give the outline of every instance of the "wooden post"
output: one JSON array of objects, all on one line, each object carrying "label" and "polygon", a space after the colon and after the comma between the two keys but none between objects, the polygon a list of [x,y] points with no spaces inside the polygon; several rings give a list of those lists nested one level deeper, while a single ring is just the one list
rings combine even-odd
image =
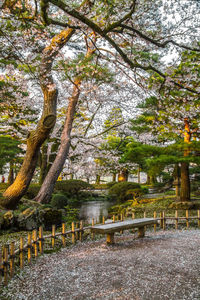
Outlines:
[{"label": "wooden post", "polygon": [[76,243],[75,242],[75,225],[73,221],[72,224],[72,230],[71,228],[72,234],[72,244]]},{"label": "wooden post", "polygon": [[20,269],[23,269],[24,265],[24,238],[22,237],[20,237],[20,249],[19,247],[20,253],[19,252],[20,261]]},{"label": "wooden post", "polygon": [[34,230],[33,233],[33,238],[34,252],[35,258],[37,258],[38,254],[37,239],[37,230]]},{"label": "wooden post", "polygon": [[103,215],[102,219],[102,223],[104,226],[105,222],[105,217]]},{"label": "wooden post", "polygon": [[28,245],[27,249],[28,253],[27,252],[28,260],[28,264],[31,264],[31,256],[32,250],[31,252],[32,248],[32,242],[31,233],[28,233]]},{"label": "wooden post", "polygon": [[[158,212],[154,211],[154,219],[158,218],[157,217],[157,213]],[[157,224],[156,222],[154,225],[154,232],[156,232]]]},{"label": "wooden post", "polygon": [[[123,214],[120,214],[120,221],[123,221],[124,218]],[[121,229],[120,234],[123,234],[123,230],[122,231]]]},{"label": "wooden post", "polygon": [[176,209],[175,214],[175,229],[178,229],[178,211]]},{"label": "wooden post", "polygon": [[189,215],[189,211],[187,209],[186,211],[186,227],[189,228],[189,220],[188,219]]},{"label": "wooden post", "polygon": [[66,247],[66,230],[65,223],[62,223],[62,243],[63,247]]},{"label": "wooden post", "polygon": [[[144,218],[146,218],[146,211],[144,211]],[[144,231],[146,231],[146,226],[144,226]]]},{"label": "wooden post", "polygon": [[52,225],[52,248],[56,247],[55,246],[55,233],[56,229],[55,225]]},{"label": "wooden post", "polygon": [[199,209],[197,213],[198,217],[198,225],[200,228],[200,211]]},{"label": "wooden post", "polygon": [[107,241],[106,239],[107,245],[111,245],[114,244],[114,233],[110,233],[108,234],[107,235]]},{"label": "wooden post", "polygon": [[[91,239],[94,240],[95,235],[92,231],[91,235]],[[95,223],[94,222],[94,217],[92,220],[92,225],[93,227]]]},{"label": "wooden post", "polygon": [[139,227],[138,230],[138,238],[141,238],[145,236],[145,230],[144,225],[143,227]]},{"label": "wooden post", "polygon": [[14,274],[14,258],[15,246],[15,242],[11,242],[10,249],[10,277],[12,278]]},{"label": "wooden post", "polygon": [[163,228],[163,223],[162,212],[160,212],[160,228]]},{"label": "wooden post", "polygon": [[0,249],[0,285],[1,283],[2,280],[1,280],[3,276],[3,259],[2,250],[4,249]]},{"label": "wooden post", "polygon": [[41,255],[43,252],[44,241],[43,236],[43,228],[41,227],[39,227],[39,250]]},{"label": "wooden post", "polygon": [[111,222],[115,223],[115,215],[113,215],[113,221]]},{"label": "wooden post", "polygon": [[135,212],[132,212],[132,219],[135,219]]},{"label": "wooden post", "polygon": [[[76,236],[76,240],[79,240],[79,232],[77,231],[75,235]],[[79,222],[76,222],[76,229],[79,229]]]},{"label": "wooden post", "polygon": [[7,285],[8,283],[8,245],[5,245],[4,248],[3,253],[4,251],[4,260],[3,264],[4,276],[4,285]]},{"label": "wooden post", "polygon": [[163,218],[163,230],[167,229],[166,228],[166,223],[165,212],[164,210],[162,214]]},{"label": "wooden post", "polygon": [[80,230],[79,239],[82,243],[83,237],[83,221],[80,221]]}]

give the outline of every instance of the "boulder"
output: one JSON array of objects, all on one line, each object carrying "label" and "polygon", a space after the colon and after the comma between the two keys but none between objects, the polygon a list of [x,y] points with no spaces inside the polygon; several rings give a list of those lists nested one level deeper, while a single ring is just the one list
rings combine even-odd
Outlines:
[{"label": "boulder", "polygon": [[41,224],[38,217],[39,215],[38,209],[36,208],[28,208],[19,214],[19,215],[17,219],[17,227],[21,230],[32,230],[40,226]]},{"label": "boulder", "polygon": [[17,227],[21,230],[32,230],[38,228],[39,226],[43,226],[45,230],[46,229],[51,229],[52,224],[53,225],[60,225],[62,221],[62,212],[58,210],[50,208],[27,208],[21,213],[19,215],[17,219]]},{"label": "boulder", "polygon": [[42,226],[43,225],[45,229],[51,229],[51,226],[54,225],[60,225],[62,222],[62,211],[60,210],[49,208],[44,208],[39,211],[39,218],[42,222]]},{"label": "boulder", "polygon": [[3,221],[2,228],[5,229],[9,229],[13,227],[15,222],[15,218],[13,213],[14,212],[10,210],[3,214]]}]

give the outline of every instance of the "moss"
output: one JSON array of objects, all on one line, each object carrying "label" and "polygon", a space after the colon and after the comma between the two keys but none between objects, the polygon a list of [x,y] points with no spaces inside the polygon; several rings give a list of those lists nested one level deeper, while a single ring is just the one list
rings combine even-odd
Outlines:
[{"label": "moss", "polygon": [[3,228],[9,228],[13,226],[14,222],[14,216],[13,211],[10,211],[6,212],[3,216]]},{"label": "moss", "polygon": [[54,209],[50,208],[45,208],[39,211],[39,217],[42,223],[46,229],[50,229],[52,225],[60,225],[62,222],[62,212],[59,210]]}]

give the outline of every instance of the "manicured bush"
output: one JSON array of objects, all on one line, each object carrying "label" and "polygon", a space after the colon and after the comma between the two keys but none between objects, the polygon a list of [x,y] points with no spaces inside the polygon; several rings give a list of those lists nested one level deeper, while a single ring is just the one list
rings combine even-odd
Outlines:
[{"label": "manicured bush", "polygon": [[54,191],[61,191],[70,196],[70,197],[77,196],[81,190],[86,190],[93,189],[92,185],[84,181],[80,180],[68,180],[64,181],[57,181],[55,187]]},{"label": "manicured bush", "polygon": [[123,202],[129,199],[130,197],[130,195],[127,195],[127,192],[130,190],[139,189],[141,188],[140,184],[132,182],[119,182],[121,183],[117,183],[110,188],[109,191],[109,195],[113,200],[117,200],[117,202]]},{"label": "manicured bush", "polygon": [[66,196],[62,194],[53,194],[52,198],[50,203],[53,208],[62,209],[67,205],[68,201],[68,200]]},{"label": "manicured bush", "polygon": [[109,189],[116,184],[118,183],[115,181],[111,181],[113,182],[108,182],[107,185],[108,189]]}]

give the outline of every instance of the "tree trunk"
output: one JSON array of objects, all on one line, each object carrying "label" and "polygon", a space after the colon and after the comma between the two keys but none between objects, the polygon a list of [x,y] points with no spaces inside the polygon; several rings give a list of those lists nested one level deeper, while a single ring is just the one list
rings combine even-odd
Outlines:
[{"label": "tree trunk", "polygon": [[40,174],[39,183],[41,186],[46,176],[47,172],[47,153],[48,147],[47,143],[44,143],[42,146],[41,156],[40,159],[41,159],[40,166]]},{"label": "tree trunk", "polygon": [[100,184],[100,175],[96,175],[96,184]]},{"label": "tree trunk", "polygon": [[180,182],[181,184],[180,177],[180,168],[179,164],[176,164],[174,170],[174,182],[176,194],[176,201],[180,201]]},{"label": "tree trunk", "polygon": [[181,165],[181,185],[180,196],[180,200],[181,202],[185,202],[190,201],[190,187],[189,170],[189,164],[186,162],[182,162]]},{"label": "tree trunk", "polygon": [[118,182],[121,182],[128,181],[128,170],[125,168],[121,170],[120,171],[118,175]]},{"label": "tree trunk", "polygon": [[[189,168],[189,163],[187,162],[182,162],[181,165],[181,185],[180,196],[180,200],[181,202],[185,202],[190,201],[190,187]],[[184,135],[184,142],[188,144],[190,143],[191,137],[190,126],[188,118],[185,118],[184,121],[184,126],[185,130]],[[189,150],[186,148],[184,151],[184,157],[187,157],[189,154]]]},{"label": "tree trunk", "polygon": [[12,160],[10,163],[9,173],[8,178],[8,184],[9,186],[13,183],[14,179],[14,165]]},{"label": "tree trunk", "polygon": [[67,109],[66,118],[61,138],[61,143],[56,157],[42,185],[38,194],[35,199],[37,202],[44,203],[49,203],[56,182],[58,177],[62,170],[64,164],[69,152],[70,142],[70,137],[72,126],[73,121],[75,113],[75,109],[77,104],[80,92],[80,79],[77,79],[75,83],[74,82],[74,87],[72,96],[69,100],[69,104]]},{"label": "tree trunk", "polygon": [[[65,122],[61,138],[60,148],[59,149],[56,157],[43,183],[38,194],[35,199],[37,202],[44,203],[49,203],[51,199],[51,196],[53,192],[56,181],[58,177],[62,170],[64,164],[69,152],[71,137],[71,133],[73,121],[75,113],[76,106],[79,98],[80,92],[81,78],[77,76],[74,82],[74,86],[72,96],[69,100],[68,108],[67,109]],[[91,41],[91,49],[88,45],[87,53],[86,54],[86,58],[91,58],[96,49]]]},{"label": "tree trunk", "polygon": [[112,176],[112,181],[115,182],[116,182],[116,173],[113,173]]},{"label": "tree trunk", "polygon": [[38,123],[37,127],[34,131],[30,132],[27,141],[27,148],[25,157],[23,163],[17,176],[14,182],[3,194],[4,198],[0,201],[0,205],[4,207],[14,209],[17,205],[22,196],[24,195],[30,183],[34,173],[38,160],[39,150],[44,141],[48,138],[50,132],[54,126],[56,121],[56,117],[57,97],[58,92],[51,73],[52,66],[54,59],[58,52],[66,43],[74,33],[74,29],[64,29],[56,36],[52,40],[50,45],[45,48],[42,55],[42,59],[40,67],[40,84],[43,92],[44,98],[43,112],[41,118]]},{"label": "tree trunk", "polygon": [[138,169],[138,175],[137,173],[138,177],[138,182],[140,185],[141,182],[141,178],[140,177],[141,173],[140,175],[141,168],[139,166]]},{"label": "tree trunk", "polygon": [[146,184],[149,185],[150,185],[150,176],[147,172],[147,179]]}]

